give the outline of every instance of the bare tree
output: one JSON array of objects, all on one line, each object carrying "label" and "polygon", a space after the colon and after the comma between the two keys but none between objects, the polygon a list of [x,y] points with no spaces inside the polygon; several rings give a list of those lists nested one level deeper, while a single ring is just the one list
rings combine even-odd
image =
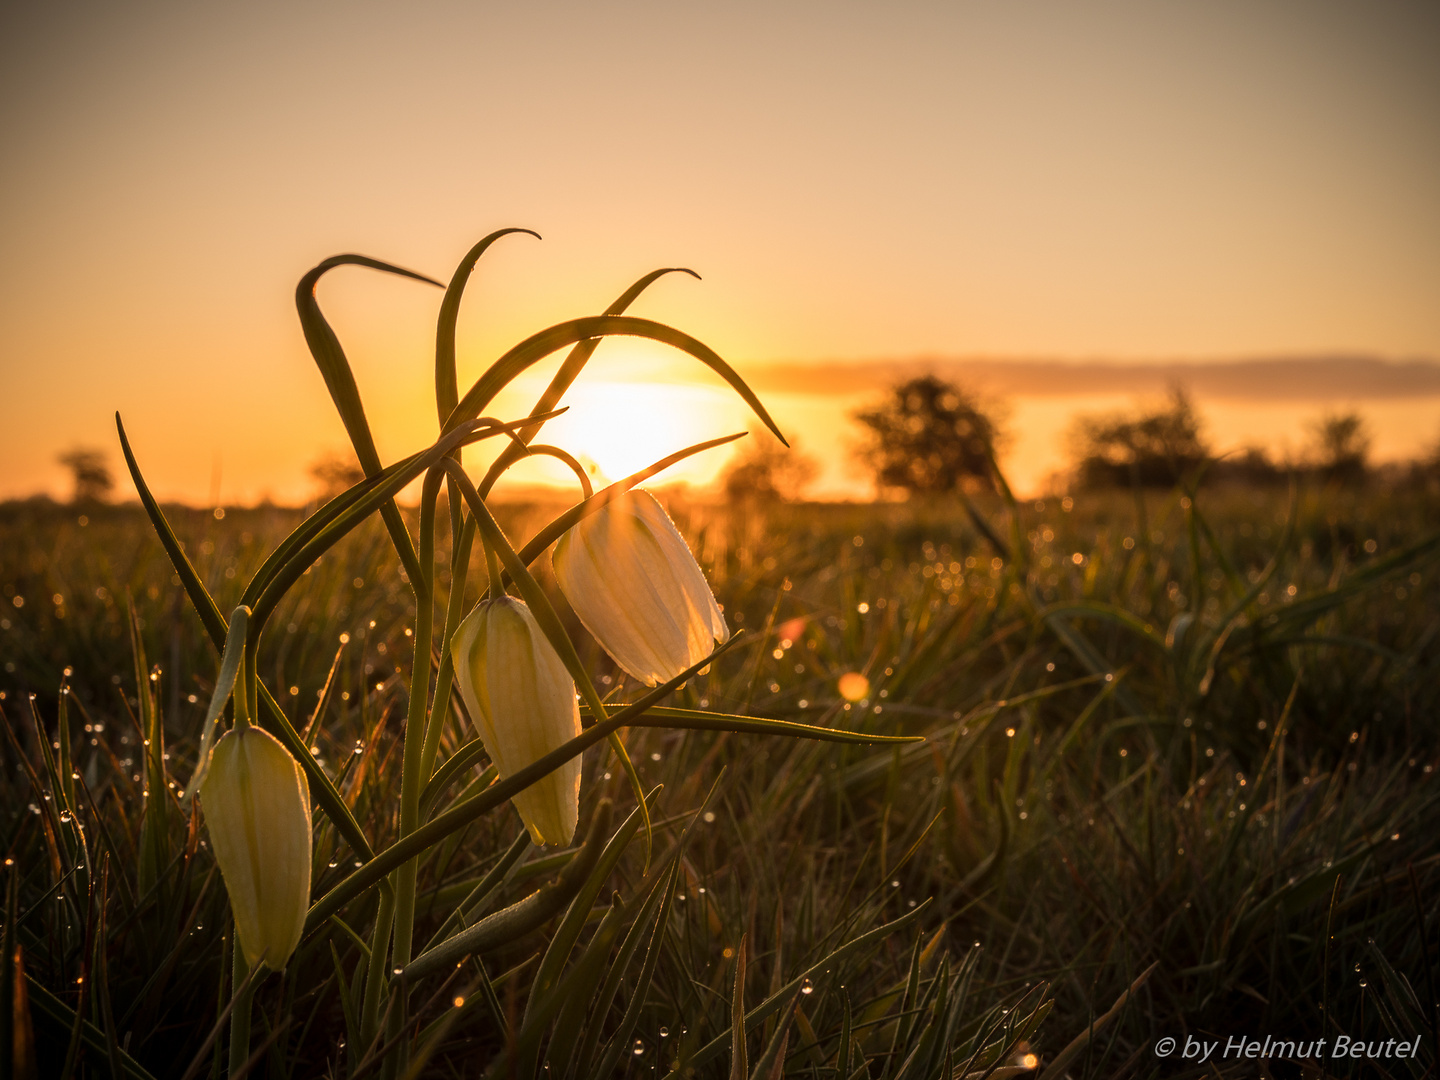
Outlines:
[{"label": "bare tree", "polygon": [[114,486],[114,480],[103,451],[95,448],[76,447],[57,456],[58,462],[70,470],[72,477],[72,502],[77,504],[103,502],[107,499]]}]

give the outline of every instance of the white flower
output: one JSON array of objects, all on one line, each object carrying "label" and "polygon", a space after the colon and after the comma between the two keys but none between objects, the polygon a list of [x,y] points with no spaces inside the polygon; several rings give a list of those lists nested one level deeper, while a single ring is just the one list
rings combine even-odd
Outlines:
[{"label": "white flower", "polygon": [[[458,627],[452,643],[452,657],[462,698],[484,744],[501,777],[508,777],[582,733],[574,682],[524,602],[507,596],[482,602]],[[513,802],[536,844],[568,844],[574,836],[578,820],[581,761],[578,755],[513,797]]]},{"label": "white flower", "polygon": [[250,967],[262,960],[272,970],[282,970],[300,940],[309,906],[311,878],[311,818],[307,783],[300,766],[276,738],[256,726],[234,727],[216,744],[199,791],[212,847],[226,886],[242,951]]},{"label": "white flower", "polygon": [[574,525],[557,543],[553,558],[556,580],[581,621],[621,668],[648,686],[667,681],[707,656],[730,636],[725,620],[696,560],[666,512],[649,492],[634,488]]}]

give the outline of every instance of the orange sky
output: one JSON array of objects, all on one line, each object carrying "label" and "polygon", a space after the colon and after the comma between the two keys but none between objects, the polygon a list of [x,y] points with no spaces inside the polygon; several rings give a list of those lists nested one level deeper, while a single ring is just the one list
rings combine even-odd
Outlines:
[{"label": "orange sky", "polygon": [[[222,500],[305,497],[308,464],[344,441],[295,323],[291,293],[297,276],[324,256],[353,249],[444,277],[472,241],[497,226],[526,225],[547,239],[509,238],[481,265],[461,325],[462,374],[548,322],[598,311],[634,278],[657,265],[690,265],[705,277],[662,281],[636,310],[693,332],[741,368],[774,359],[957,356],[1204,358],[1350,351],[1395,358],[1440,356],[1440,8],[1428,3],[1133,3],[542,4],[382,3],[5,5],[0,20],[0,498],[65,488],[54,455],[75,444],[114,447],[110,415],[120,409],[157,492],[204,501],[218,466]],[[320,292],[354,360],[385,456],[408,452],[431,433],[429,353],[437,291],[344,268]],[[740,418],[692,388],[659,402],[614,389],[651,350],[607,345],[576,439],[599,461],[624,429],[632,449],[730,430]],[[843,446],[844,410],[835,398],[801,398],[775,410],[812,447]],[[1419,405],[1396,423],[1419,445],[1439,427]],[[1011,419],[1041,425],[1021,399]]]}]

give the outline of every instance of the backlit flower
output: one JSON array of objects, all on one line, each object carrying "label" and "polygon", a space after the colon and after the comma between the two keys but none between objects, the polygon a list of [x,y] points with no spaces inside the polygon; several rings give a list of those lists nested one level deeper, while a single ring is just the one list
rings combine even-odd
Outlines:
[{"label": "backlit flower", "polygon": [[[452,656],[461,697],[500,776],[506,778],[582,733],[573,680],[523,601],[507,596],[483,602],[462,622],[453,639]],[[569,844],[577,827],[581,763],[578,755],[512,798],[535,843]]]},{"label": "backlit flower", "polygon": [[212,848],[226,886],[242,951],[250,967],[263,960],[273,970],[282,970],[300,940],[310,900],[311,868],[311,818],[307,783],[300,766],[276,738],[256,726],[234,728],[218,741],[199,789]]},{"label": "backlit flower", "polygon": [[730,636],[724,617],[693,555],[666,512],[649,492],[635,488],[574,525],[557,543],[553,559],[557,582],[584,625],[623,670],[650,687],[670,679],[704,658]]}]

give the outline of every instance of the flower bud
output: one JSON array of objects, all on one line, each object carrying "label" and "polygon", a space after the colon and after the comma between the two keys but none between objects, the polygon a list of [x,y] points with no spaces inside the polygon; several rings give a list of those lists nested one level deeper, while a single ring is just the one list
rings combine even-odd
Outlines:
[{"label": "flower bud", "polygon": [[730,636],[725,620],[696,560],[666,512],[649,492],[635,488],[580,521],[558,540],[552,560],[558,584],[581,621],[622,669],[649,687],[668,680],[700,661]]},{"label": "flower bud", "polygon": [[[452,641],[452,657],[461,696],[484,744],[501,777],[508,777],[582,733],[574,681],[524,602],[505,596],[482,602],[459,626]],[[514,796],[513,801],[535,844],[568,844],[574,836],[578,820],[581,761],[578,755]]]},{"label": "flower bud", "polygon": [[199,791],[212,847],[226,886],[242,951],[250,967],[262,960],[272,970],[282,970],[300,940],[309,905],[311,877],[311,817],[307,783],[300,766],[276,738],[256,726],[234,727],[216,744]]}]

